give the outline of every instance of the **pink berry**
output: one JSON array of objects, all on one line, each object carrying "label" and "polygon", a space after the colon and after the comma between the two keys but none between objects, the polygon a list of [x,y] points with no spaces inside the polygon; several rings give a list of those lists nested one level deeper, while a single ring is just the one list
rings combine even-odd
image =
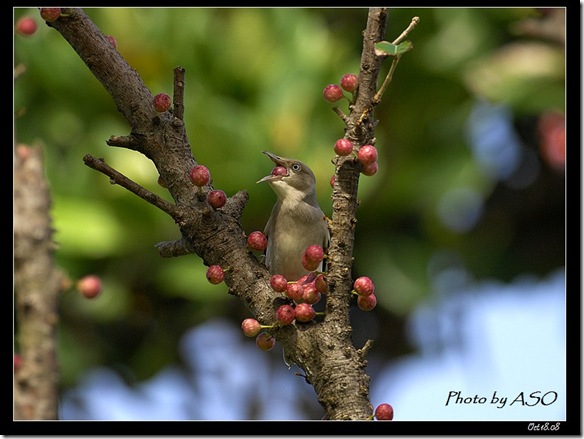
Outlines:
[{"label": "pink berry", "polygon": [[208,267],[206,274],[207,280],[212,284],[220,284],[224,279],[224,271],[221,266],[217,265],[212,265]]},{"label": "pink berry", "polygon": [[164,93],[160,93],[153,97],[153,99],[154,107],[157,112],[163,112],[167,111],[170,107],[171,105],[171,101],[170,96]]},{"label": "pink berry", "polygon": [[378,405],[375,410],[375,418],[379,420],[392,420],[394,416],[394,414],[393,407],[389,404],[385,403],[381,403],[383,404]]},{"label": "pink berry", "polygon": [[61,13],[61,9],[59,8],[40,8],[40,14],[43,19],[48,22],[52,22],[57,20],[60,17]]},{"label": "pink berry", "polygon": [[287,175],[288,173],[287,169],[285,167],[281,166],[277,166],[273,168],[271,172],[271,175],[276,176]]},{"label": "pink berry", "polygon": [[110,35],[106,36],[106,37],[112,46],[115,48],[117,47],[117,40],[112,36]]},{"label": "pink berry", "polygon": [[317,289],[314,282],[311,283],[304,286],[303,298],[303,302],[306,303],[314,305],[315,304],[319,302],[321,298],[321,294]]},{"label": "pink berry", "polygon": [[272,349],[275,345],[275,340],[270,334],[266,332],[262,332],[257,335],[256,339],[256,343],[257,347],[264,351],[268,351]]},{"label": "pink berry", "polygon": [[334,146],[334,152],[340,156],[346,156],[352,153],[353,149],[353,144],[348,139],[344,138],[337,140]]},{"label": "pink berry", "polygon": [[375,294],[371,294],[367,296],[358,296],[357,299],[357,304],[360,309],[364,311],[370,311],[375,308],[377,302]]},{"label": "pink berry", "polygon": [[354,282],[353,287],[356,293],[361,296],[368,296],[374,292],[374,283],[370,278],[366,276],[358,277]]},{"label": "pink berry", "polygon": [[247,240],[248,245],[251,249],[259,252],[263,252],[267,247],[268,241],[266,236],[260,231],[254,231],[249,234]]},{"label": "pink berry", "polygon": [[36,21],[32,18],[27,16],[23,16],[16,23],[16,30],[20,35],[27,36],[33,35],[37,29],[37,25]]},{"label": "pink berry", "polygon": [[320,263],[324,258],[324,253],[323,248],[319,245],[312,245],[308,247],[307,247],[305,251],[305,253],[307,260],[314,262]]},{"label": "pink berry", "polygon": [[92,299],[96,297],[101,293],[102,289],[102,282],[100,277],[96,275],[86,275],[77,281],[76,288],[85,298]]},{"label": "pink berry", "polygon": [[358,159],[361,163],[361,164],[365,166],[373,163],[377,161],[378,157],[377,149],[372,145],[364,145],[359,148],[358,153]]},{"label": "pink berry", "polygon": [[295,310],[291,305],[285,304],[278,307],[276,311],[276,316],[279,322],[283,325],[289,325],[294,321],[295,317]]},{"label": "pink berry", "polygon": [[288,286],[288,282],[284,276],[279,274],[276,274],[270,277],[270,284],[273,290],[277,292],[283,292],[287,291]]},{"label": "pink berry", "polygon": [[307,303],[301,303],[296,305],[296,321],[305,323],[310,321],[314,319],[316,313],[312,305]]},{"label": "pink berry", "polygon": [[345,74],[341,79],[340,84],[341,86],[344,90],[352,93],[353,92],[357,89],[358,83],[358,79],[357,75],[353,74]]},{"label": "pink berry", "polygon": [[204,186],[208,184],[210,180],[210,172],[206,166],[202,165],[195,165],[191,170],[189,174],[190,179],[195,185],[200,187]]},{"label": "pink berry", "polygon": [[250,337],[256,337],[259,333],[261,329],[261,325],[260,324],[256,319],[251,318],[247,318],[242,321],[241,327],[243,332],[245,336]]},{"label": "pink berry", "polygon": [[214,209],[218,209],[224,206],[226,202],[226,194],[221,190],[213,190],[209,192],[207,199],[208,202]]},{"label": "pink berry", "polygon": [[378,170],[378,165],[377,161],[367,165],[362,166],[361,171],[361,173],[367,176],[372,176],[376,174]]},{"label": "pink berry", "polygon": [[324,88],[323,92],[323,96],[326,101],[331,103],[336,102],[343,98],[343,92],[341,88],[337,85],[335,84],[329,84]]},{"label": "pink berry", "polygon": [[302,284],[296,283],[291,283],[287,285],[286,296],[295,302],[299,302],[302,301],[304,288]]}]

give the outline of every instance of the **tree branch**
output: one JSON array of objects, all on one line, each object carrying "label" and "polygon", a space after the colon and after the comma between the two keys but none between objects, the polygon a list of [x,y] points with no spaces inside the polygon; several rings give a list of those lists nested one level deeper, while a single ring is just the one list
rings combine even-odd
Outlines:
[{"label": "tree branch", "polygon": [[54,264],[51,219],[49,215],[51,200],[48,186],[44,177],[44,163],[41,148],[19,145],[16,149],[14,172],[14,281],[16,309],[17,337],[21,365],[15,369],[14,394],[14,418],[21,420],[57,420],[58,392],[57,393],[59,375],[56,354],[56,331],[58,322],[57,305],[64,277]]}]

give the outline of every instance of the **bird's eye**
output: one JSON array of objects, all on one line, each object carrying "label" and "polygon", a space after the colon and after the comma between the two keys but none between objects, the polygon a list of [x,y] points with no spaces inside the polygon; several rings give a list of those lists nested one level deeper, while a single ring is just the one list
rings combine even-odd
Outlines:
[{"label": "bird's eye", "polygon": [[301,165],[297,163],[294,163],[291,168],[292,168],[293,171],[297,172],[301,169]]}]

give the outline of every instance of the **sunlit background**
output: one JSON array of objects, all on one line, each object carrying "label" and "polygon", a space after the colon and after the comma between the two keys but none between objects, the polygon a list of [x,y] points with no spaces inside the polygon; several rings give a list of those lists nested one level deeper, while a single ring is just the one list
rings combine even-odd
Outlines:
[{"label": "sunlit background", "polygon": [[[361,179],[353,278],[366,274],[375,281],[378,304],[372,312],[352,308],[353,338],[356,346],[375,340],[368,357],[372,405],[388,401],[395,409],[395,420],[562,420],[566,418],[565,157],[565,9],[519,8],[391,8],[386,39],[392,41],[418,15],[421,22],[409,37],[415,48],[402,57],[390,86],[376,112],[379,173]],[[58,33],[44,24],[35,8],[17,9],[13,20],[32,15],[40,26],[33,36],[14,35],[15,142],[40,146],[45,150],[46,172],[52,191],[57,263],[73,280],[91,272],[103,277],[104,292],[90,301],[71,289],[60,300],[59,360],[61,379],[60,419],[72,420],[286,420],[319,419],[324,415],[312,387],[283,362],[280,345],[265,353],[241,333],[240,322],[251,315],[242,302],[227,294],[227,286],[208,284],[201,259],[193,255],[172,259],[161,259],[153,245],[180,237],[173,220],[84,165],[81,157],[92,154],[152,191],[168,199],[152,163],[136,152],[106,146],[109,136],[128,134],[128,127],[108,94]],[[269,187],[254,183],[272,169],[262,150],[304,160],[316,173],[320,205],[330,215],[333,143],[343,135],[343,123],[322,98],[322,89],[348,73],[358,73],[367,10],[362,8],[90,8],[85,10],[105,34],[115,36],[117,48],[153,92],[172,94],[174,66],[186,69],[185,118],[194,156],[211,170],[214,186],[231,195],[244,188],[251,195],[243,216],[244,231],[263,230],[275,198]]]}]

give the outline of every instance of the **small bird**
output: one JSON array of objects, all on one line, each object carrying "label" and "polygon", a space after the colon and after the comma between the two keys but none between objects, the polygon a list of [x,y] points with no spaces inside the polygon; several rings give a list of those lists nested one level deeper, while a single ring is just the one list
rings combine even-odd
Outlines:
[{"label": "small bird", "polygon": [[271,174],[260,179],[257,183],[267,182],[277,195],[277,201],[273,208],[264,230],[268,243],[265,255],[265,264],[271,274],[281,274],[289,281],[295,281],[310,272],[303,267],[302,257],[307,247],[311,245],[320,245],[325,251],[329,244],[330,236],[326,217],[319,206],[316,195],[316,179],[311,169],[305,164],[298,160],[280,157],[268,151],[263,151],[276,165]]}]

